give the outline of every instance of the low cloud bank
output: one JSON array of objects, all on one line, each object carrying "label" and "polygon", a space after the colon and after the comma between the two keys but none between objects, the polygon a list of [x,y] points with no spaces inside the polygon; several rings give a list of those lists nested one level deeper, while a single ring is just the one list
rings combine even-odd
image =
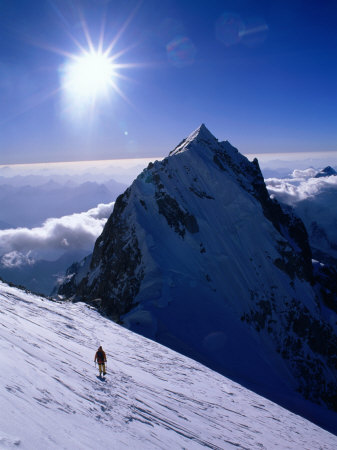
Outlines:
[{"label": "low cloud bank", "polygon": [[41,227],[31,228],[21,228],[0,230],[0,255],[3,255],[1,262],[8,267],[18,266],[42,257],[46,255],[60,256],[64,251],[81,249],[91,251],[95,241],[102,231],[105,224],[113,209],[114,202],[107,204],[100,204],[96,207],[82,213],[78,213],[58,218],[51,218],[46,220]]},{"label": "low cloud bank", "polygon": [[[312,199],[320,195],[337,191],[337,176],[331,176],[327,177],[315,178],[317,171],[313,169],[309,169],[305,170],[295,170],[292,175],[292,178],[283,179],[275,178],[270,178],[265,180],[267,188],[270,194],[274,195],[279,201],[295,206],[298,203],[307,199]],[[335,207],[335,205],[331,205],[331,207]]]}]

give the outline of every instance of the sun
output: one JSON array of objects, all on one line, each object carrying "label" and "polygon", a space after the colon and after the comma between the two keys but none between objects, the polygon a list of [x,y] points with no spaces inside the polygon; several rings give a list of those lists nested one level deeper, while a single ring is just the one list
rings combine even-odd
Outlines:
[{"label": "sun", "polygon": [[90,52],[84,52],[78,56],[73,56],[72,60],[65,66],[64,73],[64,88],[68,91],[78,100],[96,100],[100,97],[107,96],[109,92],[109,89],[115,86],[114,80],[118,74],[113,63],[113,58],[100,51],[91,50]]},{"label": "sun", "polygon": [[133,80],[120,72],[122,71],[144,65],[137,63],[121,62],[127,52],[136,47],[138,43],[132,44],[116,52],[117,44],[133,17],[138,7],[137,7],[127,19],[110,42],[104,42],[104,22],[103,22],[98,41],[96,46],[90,34],[86,21],[82,18],[81,23],[85,40],[84,44],[70,34],[70,36],[78,49],[78,53],[72,53],[61,50],[52,49],[66,57],[64,63],[59,67],[60,81],[60,89],[63,94],[62,97],[64,104],[64,111],[77,118],[85,115],[87,111],[94,116],[98,109],[108,104],[111,105],[110,100],[114,99],[116,94],[133,107],[133,105],[127,97],[119,85],[122,80],[129,82]]},{"label": "sun", "polygon": [[68,113],[75,118],[80,118],[88,112],[93,115],[104,105],[111,104],[111,100],[115,98],[115,93],[119,96],[131,106],[133,105],[119,86],[120,80],[133,81],[128,77],[121,74],[121,71],[138,66],[138,64],[126,63],[119,62],[120,57],[126,53],[129,48],[116,52],[112,51],[117,40],[112,41],[106,48],[103,48],[103,36],[96,49],[88,33],[87,35],[88,45],[88,49],[78,44],[79,50],[78,54],[70,53],[66,53],[66,60],[60,68],[61,86],[64,102],[64,111]]},{"label": "sun", "polygon": [[[116,51],[117,46],[140,6],[140,1],[118,30],[117,28],[113,38],[106,41],[104,34],[105,30],[106,16],[103,14],[101,27],[96,44],[92,38],[86,21],[80,8],[78,12],[79,33],[74,36],[67,25],[64,30],[75,46],[75,53],[50,44],[44,41],[32,40],[30,44],[61,56],[62,60],[57,67],[59,81],[58,86],[36,101],[28,110],[33,108],[54,96],[59,96],[59,104],[61,108],[61,115],[75,120],[89,117],[94,120],[96,112],[100,114],[105,106],[118,105],[116,100],[119,96],[130,106],[135,109],[135,105],[130,101],[122,87],[127,87],[127,83],[135,83],[136,81],[121,72],[136,68],[147,67],[150,63],[133,63],[124,61],[124,56],[139,45],[139,41],[132,43],[123,48]],[[58,11],[58,16],[63,17],[62,11]],[[93,32],[97,36],[97,28]]]}]

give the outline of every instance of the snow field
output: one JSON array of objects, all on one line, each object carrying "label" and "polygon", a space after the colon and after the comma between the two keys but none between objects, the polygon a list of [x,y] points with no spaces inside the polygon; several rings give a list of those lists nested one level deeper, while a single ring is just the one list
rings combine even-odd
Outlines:
[{"label": "snow field", "polygon": [[[59,303],[40,298],[0,283],[0,357],[1,373],[0,448],[45,449],[93,449],[98,448],[121,449],[197,449],[201,448],[224,449],[333,449],[337,448],[337,437],[203,366],[160,345],[131,332],[102,317],[95,311],[84,304]],[[108,356],[108,373],[105,382],[96,378],[97,372],[93,362],[95,351],[101,343]]]}]

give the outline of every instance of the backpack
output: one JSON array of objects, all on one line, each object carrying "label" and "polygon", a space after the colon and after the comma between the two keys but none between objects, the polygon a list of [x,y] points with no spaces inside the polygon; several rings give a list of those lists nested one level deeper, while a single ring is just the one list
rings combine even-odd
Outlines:
[{"label": "backpack", "polygon": [[104,355],[102,351],[98,350],[97,353],[97,360],[100,361],[104,361]]}]

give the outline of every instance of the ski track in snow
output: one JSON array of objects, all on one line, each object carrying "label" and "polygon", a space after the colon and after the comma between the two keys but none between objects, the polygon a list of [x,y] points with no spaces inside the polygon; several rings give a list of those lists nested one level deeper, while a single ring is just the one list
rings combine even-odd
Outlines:
[{"label": "ski track in snow", "polygon": [[[0,448],[45,449],[90,449],[102,447],[112,449],[197,449],[201,448],[222,449],[337,449],[337,437],[192,360],[129,331],[100,316],[97,312],[83,304],[59,303],[40,298],[0,283],[1,408],[0,413]],[[103,345],[108,357],[107,375],[105,381],[99,379],[92,359],[99,344]]]}]

